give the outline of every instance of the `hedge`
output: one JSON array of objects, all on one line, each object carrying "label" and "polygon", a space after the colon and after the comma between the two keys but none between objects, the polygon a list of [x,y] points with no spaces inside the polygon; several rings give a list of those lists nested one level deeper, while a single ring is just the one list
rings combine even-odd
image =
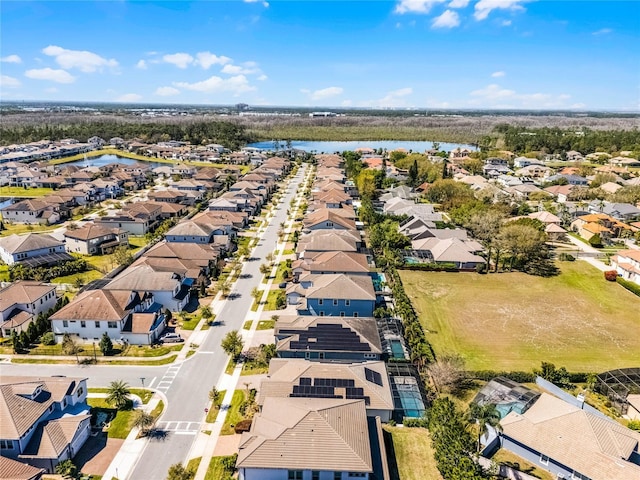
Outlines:
[{"label": "hedge", "polygon": [[634,283],[624,279],[620,277],[616,277],[616,281],[626,289],[638,296],[640,296],[640,285]]},{"label": "hedge", "polygon": [[[518,383],[534,383],[537,376],[534,372],[516,371],[502,371],[482,370],[480,371],[468,371],[467,373],[470,378],[478,380],[489,381],[496,377],[502,376]],[[589,373],[581,372],[569,372],[568,375],[569,382],[574,383],[586,383]]]},{"label": "hedge", "polygon": [[441,264],[431,263],[420,263],[418,264],[405,264],[400,268],[403,270],[431,271],[444,272],[459,272],[459,269],[453,264],[449,264],[445,263]]}]

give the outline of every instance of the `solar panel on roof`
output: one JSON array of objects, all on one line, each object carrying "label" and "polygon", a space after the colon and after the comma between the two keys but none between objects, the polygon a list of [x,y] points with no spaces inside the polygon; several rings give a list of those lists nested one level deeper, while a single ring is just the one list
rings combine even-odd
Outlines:
[{"label": "solar panel on roof", "polygon": [[382,377],[379,373],[372,370],[366,367],[365,368],[365,376],[366,380],[376,384],[380,386],[382,386]]},{"label": "solar panel on roof", "polygon": [[312,383],[311,378],[305,377],[301,377],[300,380],[299,384],[302,385],[311,385]]}]

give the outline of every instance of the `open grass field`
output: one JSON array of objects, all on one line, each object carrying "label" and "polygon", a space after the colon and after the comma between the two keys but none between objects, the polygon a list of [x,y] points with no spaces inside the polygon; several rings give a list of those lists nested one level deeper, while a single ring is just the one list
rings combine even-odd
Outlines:
[{"label": "open grass field", "polygon": [[389,465],[391,480],[441,480],[442,477],[437,469],[428,430],[424,428],[405,428],[384,426],[384,435]]},{"label": "open grass field", "polygon": [[2,186],[0,189],[0,197],[23,197],[30,198],[44,196],[48,194],[53,192],[53,188],[38,187],[32,188],[28,188],[13,186],[12,187],[6,186]]},{"label": "open grass field", "polygon": [[637,365],[640,346],[640,299],[615,283],[605,281],[601,272],[582,261],[559,263],[562,274],[551,278],[542,278],[519,273],[490,274],[402,271],[401,276],[407,293],[412,300],[436,354],[459,353],[465,358],[467,369],[516,370],[530,371],[544,360],[566,367],[570,371],[596,372]]}]

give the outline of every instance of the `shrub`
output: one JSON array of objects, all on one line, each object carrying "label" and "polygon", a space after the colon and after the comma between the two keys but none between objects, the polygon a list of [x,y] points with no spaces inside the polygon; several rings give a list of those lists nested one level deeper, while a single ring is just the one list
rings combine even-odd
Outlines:
[{"label": "shrub", "polygon": [[639,431],[640,431],[640,420],[631,420],[627,425],[628,428],[632,430]]},{"label": "shrub", "polygon": [[42,344],[49,346],[54,345],[55,345],[56,341],[55,340],[55,336],[53,332],[47,332],[42,335],[41,340]]},{"label": "shrub", "polygon": [[487,272],[486,264],[482,263],[476,265],[476,269],[475,269],[478,274],[486,274]]},{"label": "shrub", "polygon": [[404,427],[412,428],[419,427],[424,427],[424,428],[428,427],[428,420],[425,418],[405,418],[404,417],[403,422]]},{"label": "shrub", "polygon": [[530,383],[535,382],[536,375],[530,372],[518,371],[501,371],[484,370],[480,371],[467,371],[467,377],[474,379],[488,381],[496,377],[501,376],[520,383]]},{"label": "shrub", "polygon": [[575,261],[575,257],[573,255],[566,253],[560,253],[558,257],[559,260],[562,261],[568,261],[570,262]]},{"label": "shrub", "polygon": [[235,425],[234,429],[236,434],[240,434],[244,432],[248,432],[250,429],[252,423],[252,419],[245,419],[240,421]]},{"label": "shrub", "polygon": [[640,296],[640,285],[638,285],[632,282],[626,280],[621,277],[617,277],[616,279],[617,283],[618,283],[631,292],[638,296]]},{"label": "shrub", "polygon": [[617,271],[614,270],[604,271],[604,278],[608,281],[612,282],[616,281],[618,274],[617,276]]}]

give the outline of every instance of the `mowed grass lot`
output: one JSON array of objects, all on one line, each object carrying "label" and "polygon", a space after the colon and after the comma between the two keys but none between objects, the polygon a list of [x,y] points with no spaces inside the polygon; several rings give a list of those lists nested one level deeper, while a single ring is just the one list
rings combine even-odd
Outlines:
[{"label": "mowed grass lot", "polygon": [[615,283],[605,281],[601,272],[582,261],[558,263],[562,274],[552,278],[535,277],[517,272],[485,275],[462,273],[402,271],[401,275],[405,288],[419,315],[428,337],[437,354],[458,353],[465,358],[467,368],[473,370],[529,370],[539,366],[541,361],[550,361],[571,371],[596,372],[637,365],[640,348],[640,299]]},{"label": "mowed grass lot", "polygon": [[442,478],[437,468],[428,431],[424,428],[405,428],[384,426],[384,437],[388,456],[391,480],[441,480]]}]

